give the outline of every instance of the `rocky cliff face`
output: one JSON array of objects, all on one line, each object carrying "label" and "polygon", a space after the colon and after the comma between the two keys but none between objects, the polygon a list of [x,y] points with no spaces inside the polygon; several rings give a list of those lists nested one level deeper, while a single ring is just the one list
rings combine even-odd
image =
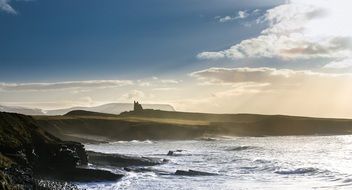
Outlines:
[{"label": "rocky cliff face", "polygon": [[[117,179],[122,177],[106,171],[96,171],[77,167],[87,165],[87,156],[82,144],[73,142],[62,141],[37,127],[36,122],[29,116],[11,113],[0,112],[0,181],[2,185],[2,189],[10,189],[14,188],[25,189],[40,189],[35,179],[48,179],[70,181],[86,181],[103,179],[108,180]],[[97,178],[93,179],[94,176]],[[76,175],[71,175],[73,173]]]}]

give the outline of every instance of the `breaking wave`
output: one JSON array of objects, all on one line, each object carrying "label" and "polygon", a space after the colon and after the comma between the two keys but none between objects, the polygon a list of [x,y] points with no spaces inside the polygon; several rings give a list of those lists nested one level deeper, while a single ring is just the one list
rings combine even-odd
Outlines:
[{"label": "breaking wave", "polygon": [[259,147],[251,146],[233,146],[235,147],[231,147],[224,150],[229,151],[241,151],[245,150],[258,148]]},{"label": "breaking wave", "polygon": [[150,144],[154,143],[154,141],[148,140],[141,141],[139,140],[133,140],[129,141],[120,141],[110,142],[109,144],[115,145],[113,144],[125,144],[129,143],[142,144]]},{"label": "breaking wave", "polygon": [[273,173],[284,175],[295,175],[306,174],[310,174],[314,175],[314,174],[327,172],[329,171],[324,171],[317,168],[311,167],[308,167],[304,168],[289,169],[285,170],[278,170]]}]

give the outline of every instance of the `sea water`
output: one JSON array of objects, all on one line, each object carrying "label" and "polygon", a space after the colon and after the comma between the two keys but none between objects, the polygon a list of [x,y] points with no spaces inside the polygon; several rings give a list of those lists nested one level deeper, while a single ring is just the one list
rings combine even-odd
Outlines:
[{"label": "sea water", "polygon": [[[167,163],[147,168],[151,171],[143,172],[127,172],[117,168],[102,167],[108,170],[126,175],[118,182],[79,184],[79,187],[87,189],[129,189],[133,190],[162,189],[217,189],[318,189],[352,189],[352,136],[287,136],[285,137],[240,137],[182,141],[121,141],[103,144],[85,145],[85,149],[99,152],[152,157],[169,159]],[[217,174],[212,176],[178,176],[172,174],[177,170],[189,170],[189,169]],[[183,150],[172,156],[167,156],[168,150]]]}]

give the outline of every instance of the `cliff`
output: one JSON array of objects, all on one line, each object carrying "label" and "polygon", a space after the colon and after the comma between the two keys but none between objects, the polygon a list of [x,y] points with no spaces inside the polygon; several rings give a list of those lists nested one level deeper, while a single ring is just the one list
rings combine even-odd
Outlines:
[{"label": "cliff", "polygon": [[[41,189],[35,179],[45,179],[65,181],[83,181],[98,180],[103,178],[107,180],[116,179],[120,177],[105,171],[97,171],[81,168],[87,164],[87,156],[82,144],[74,142],[69,142],[63,141],[39,128],[36,122],[32,117],[19,114],[0,112],[0,180],[3,189]],[[92,176],[97,173],[102,176],[98,178],[93,178]]]}]

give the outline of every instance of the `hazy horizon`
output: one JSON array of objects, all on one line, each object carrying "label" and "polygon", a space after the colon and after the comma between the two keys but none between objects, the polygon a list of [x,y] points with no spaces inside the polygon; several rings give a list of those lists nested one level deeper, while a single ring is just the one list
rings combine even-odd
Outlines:
[{"label": "hazy horizon", "polygon": [[146,104],[169,104],[179,111],[217,113],[240,113],[279,114],[318,117],[352,118],[352,89],[349,85],[352,81],[352,28],[348,23],[351,14],[349,8],[352,3],[346,0],[313,0],[309,1],[298,0],[238,1],[224,0],[183,0],[166,2],[161,0],[142,1],[103,1],[90,0],[86,1],[0,0],[0,22],[2,26],[0,33],[0,105],[19,106],[46,109],[64,108],[76,106],[95,106],[108,103],[130,103],[136,100]]}]

